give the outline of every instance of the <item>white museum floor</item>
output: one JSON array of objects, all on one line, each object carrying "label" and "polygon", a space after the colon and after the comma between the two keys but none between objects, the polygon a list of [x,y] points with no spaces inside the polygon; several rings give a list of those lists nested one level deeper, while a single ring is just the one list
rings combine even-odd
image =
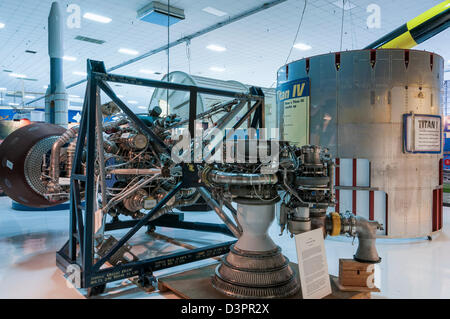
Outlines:
[{"label": "white museum floor", "polygon": [[[12,211],[10,198],[0,196],[0,298],[85,298],[86,289],[76,289],[66,282],[62,272],[55,265],[55,252],[67,241],[69,211],[37,212]],[[450,298],[450,208],[444,208],[444,226],[442,232],[434,236],[432,242],[425,238],[409,240],[393,240],[385,239],[377,240],[377,249],[383,261],[375,267],[375,285],[381,289],[381,293],[374,293],[372,298]],[[108,284],[105,294],[96,298],[179,298],[170,292],[158,292],[146,293],[128,280]],[[338,275],[338,258],[352,258],[357,246],[357,240],[353,246],[350,238],[339,237],[325,240],[330,275]],[[157,232],[197,246],[226,241],[231,239],[224,235],[163,228],[157,228]],[[131,239],[137,252],[148,249],[151,255],[166,254],[183,248],[161,241],[150,240],[143,228]],[[271,236],[277,244],[281,246],[285,255],[292,261],[296,262],[295,242],[286,234],[279,236],[279,228],[274,222],[270,229]],[[154,273],[156,277],[178,272],[217,262],[210,259],[168,269]],[[187,213],[184,220],[210,222],[220,222],[219,218],[212,212]]]}]

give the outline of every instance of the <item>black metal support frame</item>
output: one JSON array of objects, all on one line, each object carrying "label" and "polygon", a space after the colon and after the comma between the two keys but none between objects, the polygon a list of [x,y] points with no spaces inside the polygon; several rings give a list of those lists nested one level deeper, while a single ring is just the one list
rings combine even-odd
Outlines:
[{"label": "black metal support frame", "polygon": [[[106,283],[135,276],[151,276],[154,271],[213,257],[227,253],[235,240],[149,259],[136,261],[106,268],[102,267],[136,232],[144,226],[150,227],[161,226],[220,233],[234,237],[225,224],[215,224],[183,221],[180,215],[164,215],[153,221],[149,221],[181,188],[206,186],[199,182],[197,164],[182,164],[183,178],[146,216],[139,220],[120,221],[117,219],[105,224],[105,230],[130,229],[100,260],[94,260],[94,201],[96,200],[94,174],[94,168],[96,156],[96,111],[100,103],[100,90],[107,94],[140,130],[144,133],[165,152],[170,155],[170,147],[161,140],[117,96],[107,82],[112,82],[190,92],[189,117],[189,130],[193,140],[197,110],[197,93],[204,93],[229,97],[248,101],[250,108],[243,118],[233,126],[237,128],[254,113],[251,127],[264,127],[264,100],[262,90],[253,87],[248,94],[158,81],[133,77],[108,74],[102,61],[87,60],[88,78],[85,97],[72,170],[70,185],[70,213],[69,240],[56,254],[57,265],[65,274],[70,265],[78,265],[80,272],[80,288],[97,287]],[[83,187],[85,191],[85,208],[81,204],[80,191]],[[82,169],[83,152],[85,152],[85,175]]]}]

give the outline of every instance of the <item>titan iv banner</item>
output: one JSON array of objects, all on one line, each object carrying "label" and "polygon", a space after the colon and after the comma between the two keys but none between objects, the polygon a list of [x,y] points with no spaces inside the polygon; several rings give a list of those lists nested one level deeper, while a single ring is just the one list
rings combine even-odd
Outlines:
[{"label": "titan iv banner", "polygon": [[297,145],[304,145],[309,144],[309,121],[310,89],[309,77],[287,82],[281,85],[277,89],[277,104],[281,108],[283,108],[284,114],[284,127],[280,128],[283,132],[283,139]]}]

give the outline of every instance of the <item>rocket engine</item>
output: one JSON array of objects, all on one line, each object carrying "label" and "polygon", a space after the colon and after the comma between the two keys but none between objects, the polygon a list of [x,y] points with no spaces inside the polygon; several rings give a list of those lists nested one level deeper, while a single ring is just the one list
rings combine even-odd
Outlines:
[{"label": "rocket engine", "polygon": [[[327,214],[327,208],[335,205],[333,183],[334,165],[327,148],[311,145],[299,147],[283,141],[267,141],[256,139],[250,128],[248,140],[223,139],[216,133],[230,121],[229,113],[237,112],[246,104],[233,100],[215,106],[213,111],[226,114],[212,125],[216,131],[206,131],[204,135],[222,142],[215,149],[207,148],[210,139],[203,139],[201,146],[210,151],[198,166],[198,179],[202,187],[182,189],[150,218],[154,220],[176,208],[194,204],[202,196],[238,239],[217,268],[211,284],[219,291],[229,296],[266,298],[291,296],[299,290],[299,283],[285,256],[268,235],[267,230],[276,215],[282,231],[287,228],[292,235],[318,228],[323,230],[324,236],[346,234],[360,237],[360,248],[355,256],[359,261],[376,262],[380,261],[375,246],[375,232],[381,225],[358,218],[336,214]],[[182,163],[167,155],[147,134],[110,102],[100,106],[99,115],[115,115],[115,121],[96,124],[95,181],[95,210],[114,217],[125,215],[139,220],[145,216],[144,211],[153,209],[183,178]],[[88,150],[78,150],[78,126],[66,130],[54,124],[36,123],[13,132],[0,146],[0,185],[8,196],[24,205],[36,207],[48,207],[67,201],[70,196],[70,179],[77,156],[81,156],[81,170],[85,169]],[[151,131],[174,150],[177,140],[171,129],[184,123],[175,115],[162,116],[159,107],[154,107],[149,114],[139,116]],[[237,158],[237,161],[210,160],[212,156],[217,156],[219,149],[223,151],[223,158]],[[95,233],[96,247],[100,250],[105,241],[102,233]],[[234,221],[222,211],[223,204],[231,210]],[[86,196],[86,190],[81,182],[80,197]],[[276,214],[276,202],[282,201],[281,207]],[[209,119],[211,112],[199,115]],[[237,203],[237,211],[232,207],[231,202]]]}]

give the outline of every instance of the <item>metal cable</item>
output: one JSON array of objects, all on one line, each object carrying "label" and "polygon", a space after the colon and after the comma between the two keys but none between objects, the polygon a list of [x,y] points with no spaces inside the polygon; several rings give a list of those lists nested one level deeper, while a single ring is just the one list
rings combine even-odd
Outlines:
[{"label": "metal cable", "polygon": [[340,51],[342,51],[343,32],[344,19],[344,15],[345,9],[344,11],[345,4],[345,0],[342,0],[342,13],[341,26],[340,43]]},{"label": "metal cable", "polygon": [[296,34],[292,45],[291,46],[289,53],[286,59],[285,63],[286,65],[292,52],[293,47],[297,39],[300,29],[303,19],[307,3],[307,0],[305,0],[305,2],[302,13],[298,26]]}]

